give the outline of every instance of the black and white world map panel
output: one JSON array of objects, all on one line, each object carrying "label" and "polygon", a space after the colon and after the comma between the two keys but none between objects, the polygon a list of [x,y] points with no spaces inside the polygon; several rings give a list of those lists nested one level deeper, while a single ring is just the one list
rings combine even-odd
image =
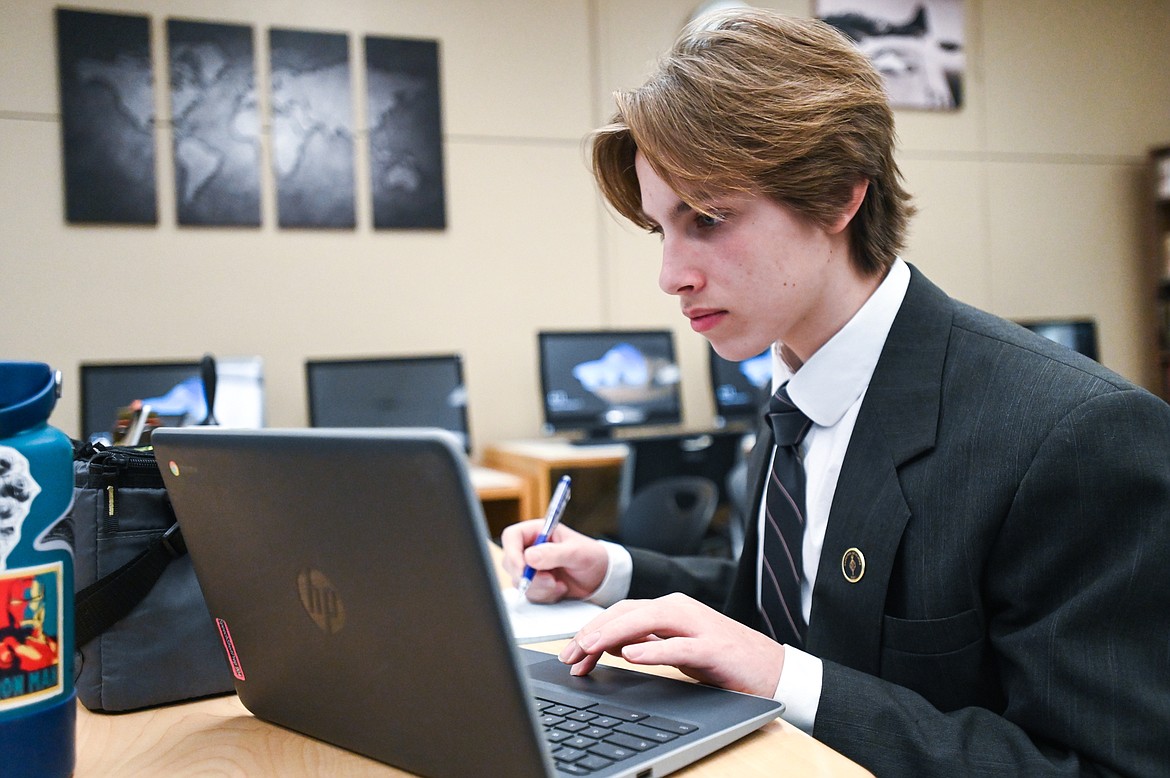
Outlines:
[{"label": "black and white world map panel", "polygon": [[344,34],[278,29],[270,29],[269,34],[271,73],[271,123],[273,163],[276,178],[278,223],[282,227],[353,228],[355,224],[354,142],[348,37]]},{"label": "black and white world map panel", "polygon": [[177,220],[180,225],[259,226],[261,217],[260,194],[260,116],[255,85],[254,51],[252,29],[246,26],[175,20],[167,21]]},{"label": "black and white world map panel", "polygon": [[98,13],[57,8],[58,60],[62,124],[66,220],[71,223],[102,223],[157,224],[153,79],[152,75],[149,18],[145,16]]}]

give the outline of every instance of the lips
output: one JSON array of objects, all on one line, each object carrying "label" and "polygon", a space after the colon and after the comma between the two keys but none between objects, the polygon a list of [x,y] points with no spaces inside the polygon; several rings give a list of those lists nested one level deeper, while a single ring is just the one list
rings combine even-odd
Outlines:
[{"label": "lips", "polygon": [[684,311],[684,313],[690,321],[693,330],[698,333],[703,333],[708,331],[717,326],[727,314],[727,311],[722,309],[692,309],[694,310]]}]

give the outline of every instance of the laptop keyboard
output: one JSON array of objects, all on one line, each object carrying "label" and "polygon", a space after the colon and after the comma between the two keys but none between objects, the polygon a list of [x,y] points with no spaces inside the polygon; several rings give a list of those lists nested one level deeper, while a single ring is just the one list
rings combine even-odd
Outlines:
[{"label": "laptop keyboard", "polygon": [[558,771],[565,775],[587,775],[698,730],[695,725],[601,703],[589,703],[582,700],[552,700],[547,692],[542,691],[535,701],[539,717]]}]

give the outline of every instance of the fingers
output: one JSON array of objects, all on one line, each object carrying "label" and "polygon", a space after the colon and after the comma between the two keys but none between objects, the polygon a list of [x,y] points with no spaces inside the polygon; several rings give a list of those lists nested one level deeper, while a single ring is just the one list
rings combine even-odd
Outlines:
[{"label": "fingers", "polygon": [[597,657],[606,652],[624,655],[624,647],[650,640],[676,636],[689,633],[687,625],[694,623],[694,618],[686,612],[695,608],[703,609],[720,618],[718,614],[686,596],[675,594],[653,600],[625,600],[614,605],[585,625],[564,648],[560,655],[561,661],[570,664],[577,664],[590,655]]},{"label": "fingers", "polygon": [[774,693],[783,664],[784,648],[773,640],[684,595],[673,594],[655,600],[622,602],[612,607],[585,626],[561,651],[559,659],[570,666],[572,675],[583,675],[593,671],[603,653],[618,655],[634,665],[669,665],[702,682],[749,693],[770,696]]},{"label": "fingers", "polygon": [[523,554],[522,565],[528,565],[539,571],[553,571],[559,569],[572,570],[579,564],[582,548],[580,543],[570,540],[566,542],[559,541],[543,543],[539,545],[530,545],[525,548]]},{"label": "fingers", "polygon": [[533,546],[543,527],[543,521],[535,520],[508,526],[501,535],[501,546],[504,552],[502,564],[514,583],[519,581],[526,566],[531,566],[536,572],[526,594],[529,600],[535,602],[551,602],[568,597],[580,599],[590,596],[600,586],[608,570],[609,558],[604,546],[596,540],[562,525],[558,526],[549,542]]},{"label": "fingers", "polygon": [[662,639],[652,636],[644,641],[624,646],[620,656],[633,664],[650,665],[669,665],[682,668],[692,668],[704,664],[702,644],[698,639],[687,637],[675,637],[668,639]]},{"label": "fingers", "polygon": [[584,676],[590,673],[597,665],[600,655],[586,655],[581,660],[573,664],[570,668],[570,674],[574,676]]},{"label": "fingers", "polygon": [[565,598],[568,594],[568,585],[557,577],[554,572],[537,572],[533,577],[525,593],[526,598],[531,602],[538,603],[553,603]]},{"label": "fingers", "polygon": [[512,577],[514,582],[520,578],[525,564],[524,553],[525,549],[532,545],[539,533],[543,524],[542,520],[537,519],[508,525],[501,534],[501,547],[504,553],[502,563],[506,572]]}]

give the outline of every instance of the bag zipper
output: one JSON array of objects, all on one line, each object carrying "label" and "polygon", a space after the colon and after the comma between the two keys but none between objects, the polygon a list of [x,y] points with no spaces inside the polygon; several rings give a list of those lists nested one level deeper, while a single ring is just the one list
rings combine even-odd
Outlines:
[{"label": "bag zipper", "polygon": [[99,444],[91,446],[87,444],[77,455],[82,458],[89,454],[88,470],[91,476],[98,476],[105,485],[106,499],[106,511],[102,523],[103,532],[109,533],[117,530],[117,489],[121,480],[146,481],[143,486],[150,488],[163,488],[162,480],[152,448],[106,447]]}]

